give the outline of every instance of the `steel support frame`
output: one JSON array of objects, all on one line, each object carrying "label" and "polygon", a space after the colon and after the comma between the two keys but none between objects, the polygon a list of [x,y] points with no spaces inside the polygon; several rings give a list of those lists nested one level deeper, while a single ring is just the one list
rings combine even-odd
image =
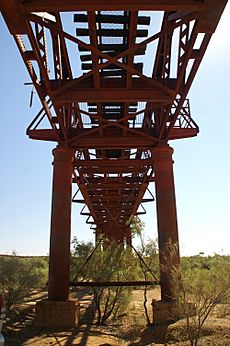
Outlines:
[{"label": "steel support frame", "polygon": [[72,185],[73,157],[74,151],[70,148],[62,147],[58,147],[53,150],[54,159],[53,166],[53,179],[52,200],[51,223],[50,243],[49,266],[48,295],[48,299],[52,301],[67,301],[69,296],[69,286],[70,264],[70,251],[71,229],[71,215],[72,193]]},{"label": "steel support frame", "polygon": [[155,176],[156,203],[157,211],[158,238],[159,250],[160,271],[161,293],[161,299],[164,301],[176,301],[178,297],[178,293],[180,270],[180,261],[179,248],[178,231],[177,216],[173,166],[172,153],[173,155],[173,149],[166,144],[161,146],[156,147],[152,150],[154,166]]},{"label": "steel support frame", "polygon": [[[155,179],[160,261],[162,301],[172,301],[176,299],[175,273],[179,274],[179,250],[172,154],[172,150],[167,144],[168,140],[195,136],[198,132],[198,127],[191,117],[186,97],[212,35],[228,0],[178,0],[174,1],[166,0],[155,1],[141,0],[128,1],[120,0],[115,1],[99,0],[60,1],[34,0],[27,1],[10,0],[1,2],[0,9],[17,45],[42,104],[42,109],[26,131],[30,138],[57,142],[59,146],[54,150],[54,169],[50,253],[49,300],[68,300],[70,227],[72,178],[77,182],[84,199],[78,203],[86,203],[89,210],[87,223],[91,223],[90,217],[93,217],[96,234],[101,232],[110,236],[118,227],[118,231],[114,238],[118,241],[126,241],[128,245],[132,244],[130,230],[126,225],[126,218],[137,213],[138,207],[144,200],[144,194],[151,180]],[[129,12],[129,33],[125,38],[127,45],[125,49],[109,54],[101,50],[97,34],[96,11],[116,10]],[[89,32],[89,44],[63,30],[60,11],[87,11]],[[153,10],[165,11],[160,31],[136,44],[139,10]],[[86,50],[92,58],[92,69],[76,78],[73,77],[71,62],[68,55],[67,40],[80,50]],[[156,43],[157,47],[155,59],[151,78],[138,69],[134,61],[135,54],[151,43]],[[123,105],[122,117],[111,121],[103,117],[103,104],[115,102]],[[179,37],[176,76],[171,79],[172,51],[172,43],[174,32],[179,29]],[[46,41],[46,31],[50,35],[52,41],[52,56],[55,81],[50,78]],[[121,78],[104,78],[101,72],[112,65],[122,72]],[[145,101],[143,110],[130,111],[130,103]],[[135,122],[138,116],[144,114],[141,127],[129,127],[129,121]],[[95,102],[95,112],[83,109],[81,102]],[[120,159],[106,158],[106,151],[120,152]],[[46,116],[51,129],[38,128]],[[84,116],[88,116],[92,125],[91,129],[86,128],[83,120]],[[53,20],[38,16],[35,12],[46,12]],[[199,48],[195,47],[199,34],[203,34]],[[99,158],[100,164],[91,153],[91,149],[95,151],[94,155]],[[146,163],[146,152],[151,152],[148,158],[150,163]],[[137,150],[132,158],[131,150]],[[134,185],[129,184],[130,179]],[[110,222],[112,227],[108,228]]]}]

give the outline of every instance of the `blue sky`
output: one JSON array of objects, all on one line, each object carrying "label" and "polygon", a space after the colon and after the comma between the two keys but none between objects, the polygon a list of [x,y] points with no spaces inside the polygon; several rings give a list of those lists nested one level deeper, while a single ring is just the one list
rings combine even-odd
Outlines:
[{"label": "blue sky", "polygon": [[[230,75],[230,46],[229,31],[230,5],[228,3],[217,30],[212,39],[189,94],[192,115],[200,128],[200,134],[196,137],[191,139],[175,141],[170,143],[174,150],[174,166],[179,230],[180,246],[182,255],[198,254],[200,251],[206,254],[221,253],[230,254],[230,144],[229,127],[230,109],[229,105],[230,97],[229,79]],[[38,103],[35,96],[33,108],[29,108],[31,87],[23,84],[30,81],[23,63],[15,44],[6,27],[2,18],[0,18],[0,36],[1,48],[0,65],[1,87],[1,129],[0,144],[1,152],[0,189],[0,253],[11,253],[13,249],[19,254],[36,255],[48,254],[50,219],[52,168],[52,149],[56,144],[29,140],[25,133],[26,128],[37,112]],[[80,240],[93,239],[93,234],[85,223],[85,218],[79,215],[79,209],[76,204],[72,206],[72,236],[77,235]],[[147,214],[142,218],[146,225],[145,232],[147,237],[156,238],[156,227],[155,202],[147,205]]]}]

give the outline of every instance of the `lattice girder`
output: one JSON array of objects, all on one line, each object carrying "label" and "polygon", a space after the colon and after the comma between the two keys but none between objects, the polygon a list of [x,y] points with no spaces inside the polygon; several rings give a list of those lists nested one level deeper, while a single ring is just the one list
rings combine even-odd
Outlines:
[{"label": "lattice girder", "polygon": [[[101,0],[57,1],[35,0],[24,1],[10,0],[1,3],[1,11],[11,33],[14,37],[42,105],[42,109],[36,116],[27,129],[28,136],[33,139],[57,142],[59,145],[73,148],[76,152],[73,167],[73,181],[77,183],[82,197],[74,197],[72,201],[88,205],[87,223],[95,226],[98,231],[106,234],[115,233],[118,240],[126,237],[128,230],[127,221],[131,215],[137,215],[140,203],[149,201],[143,197],[149,184],[154,178],[154,167],[152,155],[152,149],[161,143],[170,140],[196,136],[200,129],[191,117],[187,95],[211,37],[214,32],[227,1],[207,0],[148,1],[144,0],[127,1],[119,0],[114,1]],[[152,11],[163,11],[161,29],[149,35]],[[152,55],[152,70],[146,73],[149,62],[144,59],[147,48],[152,45],[156,45],[156,52]],[[66,20],[69,11],[72,18],[71,26]],[[48,120],[49,126],[43,124],[44,119]]]}]

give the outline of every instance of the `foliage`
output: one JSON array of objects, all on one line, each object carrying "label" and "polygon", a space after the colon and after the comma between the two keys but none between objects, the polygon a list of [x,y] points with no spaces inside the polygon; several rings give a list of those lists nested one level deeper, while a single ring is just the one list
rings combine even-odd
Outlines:
[{"label": "foliage", "polygon": [[[111,243],[113,244],[108,244],[104,247],[103,251],[99,251],[94,261],[94,270],[91,266],[91,271],[90,275],[93,281],[131,281],[137,279],[136,264],[136,259],[129,248],[124,249],[123,244]],[[103,287],[94,287],[93,291],[94,295],[94,299],[97,311],[97,324],[104,324],[107,319],[111,316],[115,317],[116,315],[124,312],[129,303],[131,288],[119,287],[111,287],[107,288]]]},{"label": "foliage", "polygon": [[[145,239],[144,229],[145,225],[138,216],[133,216],[129,221],[131,229],[132,236],[138,238],[140,243],[137,249],[139,256],[139,262],[141,271],[139,276],[144,277],[144,281],[153,280],[159,281],[159,260],[158,253],[157,240]],[[148,326],[152,324],[149,315],[147,305],[147,286],[145,286],[143,291],[144,299],[143,304],[146,318]]]},{"label": "foliage", "polygon": [[128,220],[126,224],[130,226],[132,237],[134,238],[136,236],[140,237],[143,233],[145,224],[140,219],[138,216],[131,216]]},{"label": "foliage", "polygon": [[14,252],[11,256],[0,256],[0,290],[4,296],[5,301],[8,309],[17,304],[21,303],[23,300],[29,293],[32,289],[42,285],[46,282],[47,278],[47,263],[46,259],[38,258],[21,258],[17,256]]},{"label": "foliage", "polygon": [[185,329],[191,346],[197,346],[201,335],[202,329],[204,325],[217,305],[222,304],[229,305],[230,299],[230,274],[229,269],[230,261],[229,257],[216,255],[212,257],[193,256],[182,260],[182,276],[181,283],[178,294],[179,298],[179,305],[181,310],[181,314],[185,317]]},{"label": "foliage", "polygon": [[79,241],[75,236],[72,241],[73,249],[71,253],[71,260],[70,275],[71,281],[75,278],[78,273],[83,277],[87,277],[88,267],[84,267],[84,263],[85,264],[87,259],[92,253],[94,249],[94,244],[90,241],[87,242],[83,241]]},{"label": "foliage", "polygon": [[[140,265],[145,282],[146,281],[155,279],[156,282],[159,281],[159,260],[157,250],[156,241],[150,240],[146,242],[142,241],[141,243],[141,247],[139,250],[139,252],[144,259],[145,262],[140,261]],[[147,286],[145,286],[143,292],[143,296],[144,298],[143,303],[145,315],[147,321],[147,325],[152,325],[153,323],[150,318],[147,306],[148,301],[147,296]]]},{"label": "foliage", "polygon": [[[95,282],[108,281],[108,282],[115,281],[131,281],[137,279],[137,261],[131,250],[129,248],[125,249],[123,244],[111,243],[102,240],[95,246],[97,247],[92,250],[91,243],[79,242],[74,238],[73,266],[74,270],[81,271],[80,277],[86,280]],[[97,311],[97,324],[104,324],[108,318],[113,317],[123,312],[129,303],[130,293],[130,288],[118,287],[93,287],[94,300]],[[85,260],[86,266],[82,265]],[[86,262],[88,258],[90,261]]]}]

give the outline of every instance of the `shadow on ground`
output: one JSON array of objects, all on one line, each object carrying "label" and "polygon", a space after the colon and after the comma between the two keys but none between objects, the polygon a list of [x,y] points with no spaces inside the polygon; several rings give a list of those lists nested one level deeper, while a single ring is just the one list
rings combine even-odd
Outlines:
[{"label": "shadow on ground", "polygon": [[[114,321],[110,324],[100,327],[95,325],[95,317],[96,311],[92,300],[92,296],[88,290],[80,290],[76,292],[71,292],[74,299],[78,298],[81,302],[83,307],[81,313],[81,318],[78,327],[70,329],[39,329],[33,328],[32,323],[34,316],[34,305],[37,301],[46,297],[46,291],[35,292],[22,306],[14,311],[7,313],[6,323],[3,329],[3,333],[6,339],[7,346],[94,346],[110,346],[121,345],[134,346],[165,345],[167,335],[167,341],[173,344],[179,340],[185,340],[187,336],[182,336],[179,325],[171,325],[157,326],[145,327],[145,320],[135,318],[137,311],[135,311],[131,318],[124,315],[122,319]],[[218,328],[225,328],[216,326],[214,330],[210,327],[202,331],[202,337],[210,337],[218,331],[220,340],[223,336],[226,340],[226,345],[229,345],[228,333],[224,329],[222,333]]]},{"label": "shadow on ground", "polygon": [[161,326],[152,326],[148,327],[141,332],[140,338],[138,342],[134,342],[129,344],[131,346],[142,346],[149,345],[152,343],[162,344],[164,345],[166,341],[166,337],[168,326],[169,325],[165,325]]},{"label": "shadow on ground", "polygon": [[[34,293],[33,292],[23,305],[13,311],[8,311],[6,321],[3,332],[6,340],[6,345],[10,346],[29,345],[36,345],[43,344],[43,340],[47,339],[47,345],[77,345],[86,346],[87,342],[95,317],[96,311],[92,300],[89,302],[82,314],[78,327],[67,330],[57,329],[44,329],[34,328],[32,324],[34,317],[34,304],[29,304],[32,302],[36,303],[39,300],[47,298],[47,292],[42,290]],[[86,296],[85,300],[89,300],[88,296],[89,292],[80,289],[78,292],[73,295],[83,301]],[[49,338],[51,342],[48,342]],[[79,341],[79,343],[75,343]]]}]

